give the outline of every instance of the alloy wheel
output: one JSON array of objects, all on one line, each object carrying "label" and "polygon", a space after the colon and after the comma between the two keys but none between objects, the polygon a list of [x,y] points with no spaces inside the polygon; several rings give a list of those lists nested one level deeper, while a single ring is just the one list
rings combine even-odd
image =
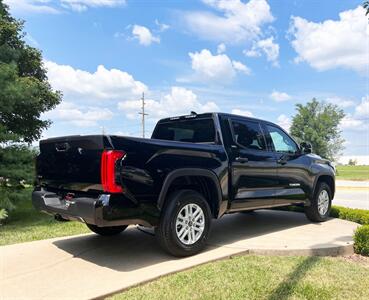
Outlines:
[{"label": "alloy wheel", "polygon": [[187,245],[191,245],[195,243],[199,240],[203,233],[205,228],[205,218],[204,213],[201,207],[196,204],[191,203],[182,207],[177,216],[176,221],[176,234],[178,238],[183,244]]},{"label": "alloy wheel", "polygon": [[330,203],[329,195],[327,191],[323,189],[320,193],[318,197],[318,210],[320,215],[324,216],[327,212],[329,208],[329,201]]}]

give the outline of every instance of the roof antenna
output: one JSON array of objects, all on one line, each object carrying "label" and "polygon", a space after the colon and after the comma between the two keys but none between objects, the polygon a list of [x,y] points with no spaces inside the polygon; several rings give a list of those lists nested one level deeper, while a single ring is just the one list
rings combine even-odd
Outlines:
[{"label": "roof antenna", "polygon": [[198,114],[194,111],[191,111],[191,115],[196,115]]}]

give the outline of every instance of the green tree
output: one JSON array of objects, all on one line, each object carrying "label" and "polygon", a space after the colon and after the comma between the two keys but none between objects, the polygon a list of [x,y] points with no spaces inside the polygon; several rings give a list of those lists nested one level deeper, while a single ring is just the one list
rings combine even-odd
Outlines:
[{"label": "green tree", "polygon": [[17,20],[10,16],[7,6],[0,0],[0,143],[17,142],[24,142],[29,143],[40,138],[43,129],[49,127],[50,121],[39,119],[42,113],[55,107],[61,100],[61,95],[58,91],[53,91],[47,79],[46,72],[42,62],[42,56],[40,51],[24,43],[23,22]]},{"label": "green tree", "polygon": [[342,109],[335,105],[318,101],[314,98],[305,105],[301,104],[296,104],[297,113],[293,118],[291,129],[291,134],[300,141],[305,141],[312,144],[313,152],[325,158],[336,160],[340,154],[340,152],[343,148],[343,144],[344,140],[341,136],[341,131],[339,128],[339,124],[345,115]]},{"label": "green tree", "polygon": [[365,1],[363,4],[364,9],[366,9],[366,15],[369,15],[369,1]]},{"label": "green tree", "polygon": [[35,151],[28,146],[32,142],[39,139],[43,130],[50,126],[50,120],[41,120],[41,114],[55,107],[61,100],[61,93],[52,89],[47,79],[46,70],[43,65],[41,51],[31,47],[24,42],[23,21],[16,20],[9,14],[7,4],[0,0],[0,190],[0,220],[8,215],[8,211],[14,208],[13,202],[17,197],[17,191],[27,183],[31,183],[34,171],[34,163]]}]

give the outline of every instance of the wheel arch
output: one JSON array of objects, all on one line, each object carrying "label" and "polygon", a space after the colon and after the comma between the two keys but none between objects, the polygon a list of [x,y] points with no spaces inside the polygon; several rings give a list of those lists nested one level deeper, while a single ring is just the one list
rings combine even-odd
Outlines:
[{"label": "wheel arch", "polygon": [[323,174],[318,177],[317,176],[316,182],[314,188],[314,196],[316,191],[316,190],[319,184],[319,183],[323,182],[327,184],[328,184],[329,188],[330,187],[332,195],[331,194],[332,199],[334,198],[335,190],[335,180],[334,176],[326,174]]},{"label": "wheel arch", "polygon": [[185,168],[181,169],[178,169],[168,174],[163,183],[163,185],[159,195],[157,206],[160,211],[162,210],[169,195],[176,190],[189,188],[197,191],[204,196],[210,207],[214,218],[218,218],[219,210],[222,200],[222,193],[219,180],[215,173],[209,170],[196,168]]}]

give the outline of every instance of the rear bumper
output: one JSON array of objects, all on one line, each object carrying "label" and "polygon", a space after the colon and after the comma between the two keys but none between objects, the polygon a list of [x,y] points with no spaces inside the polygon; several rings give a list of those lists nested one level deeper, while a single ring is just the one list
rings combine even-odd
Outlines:
[{"label": "rear bumper", "polygon": [[115,226],[137,224],[148,226],[152,226],[148,222],[140,218],[132,218],[112,219],[109,217],[113,209],[110,205],[110,194],[102,194],[95,198],[89,197],[82,197],[74,198],[70,200],[66,200],[54,193],[43,190],[37,190],[32,193],[32,199],[33,205],[37,210],[42,211],[55,216],[60,216],[65,219],[70,220],[75,220],[86,223],[96,225],[100,227],[109,226]]}]

